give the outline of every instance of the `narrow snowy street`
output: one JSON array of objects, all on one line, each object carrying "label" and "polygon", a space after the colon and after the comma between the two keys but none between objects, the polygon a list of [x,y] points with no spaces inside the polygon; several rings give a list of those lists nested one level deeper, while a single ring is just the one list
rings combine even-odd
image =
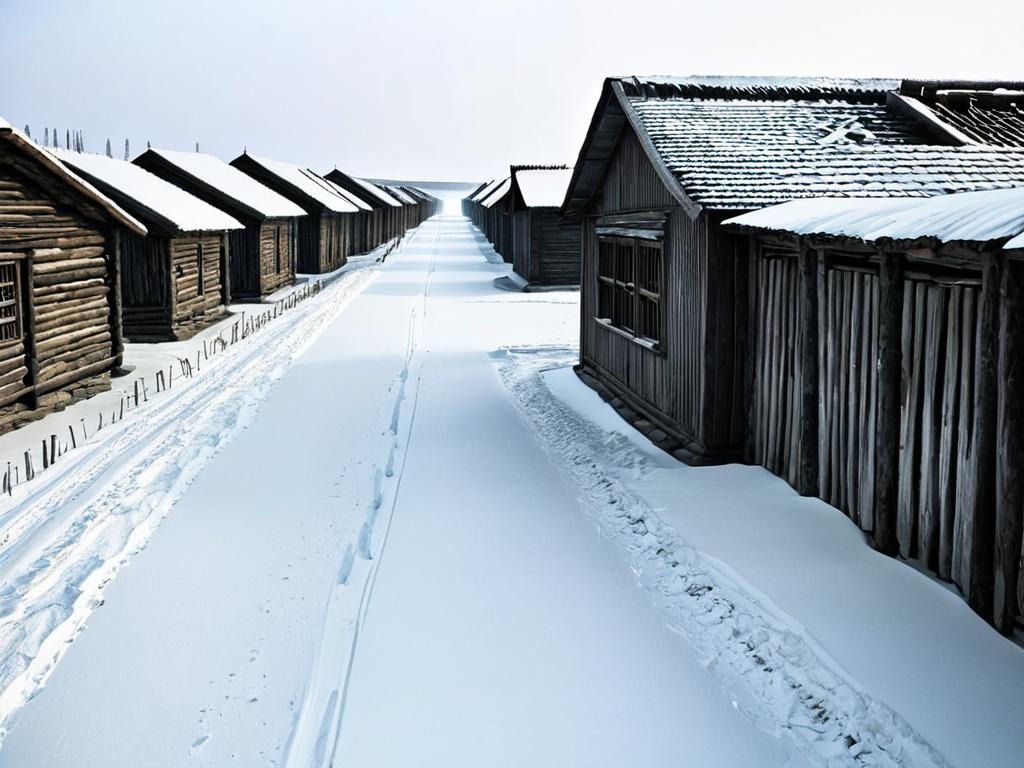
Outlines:
[{"label": "narrow snowy street", "polygon": [[[45,622],[19,645],[21,656],[60,658],[41,689],[17,677],[27,705],[11,706],[0,766],[328,765],[437,765],[803,764],[791,745],[763,731],[740,713],[681,638],[665,626],[619,552],[591,524],[574,490],[521,419],[498,373],[502,348],[573,344],[578,321],[576,293],[510,294],[492,285],[507,269],[461,218],[428,221],[344,310],[326,315],[322,327],[294,326],[309,345],[291,362],[277,362],[263,377],[282,377],[240,411],[225,408],[213,434],[190,434],[188,419],[176,419],[138,448],[139,455],[166,456],[190,485],[131,562],[84,608],[89,628],[70,640]],[[113,490],[136,489],[122,505],[153,506],[150,494],[169,495],[160,469],[147,471],[126,460],[91,480],[78,506],[93,510]],[[310,314],[347,295],[344,280],[323,293]],[[227,371],[224,387],[244,387],[249,378],[234,382]]]}]

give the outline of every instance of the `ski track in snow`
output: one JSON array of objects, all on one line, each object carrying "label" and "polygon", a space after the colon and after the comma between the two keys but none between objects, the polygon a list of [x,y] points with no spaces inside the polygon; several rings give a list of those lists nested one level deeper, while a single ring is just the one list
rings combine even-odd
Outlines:
[{"label": "ski track in snow", "polygon": [[644,472],[649,462],[626,436],[609,434],[580,416],[551,393],[541,377],[543,370],[577,363],[577,350],[558,348],[510,349],[496,355],[501,375],[523,417],[564,474],[577,487],[601,532],[625,550],[637,579],[672,628],[685,636],[711,673],[731,697],[735,706],[765,731],[789,737],[810,759],[825,766],[947,766],[946,760],[898,715],[861,689],[798,624],[740,579],[729,567],[695,550],[620,478]]},{"label": "ski track in snow", "polygon": [[166,513],[209,460],[252,420],[273,383],[283,375],[293,361],[377,275],[380,265],[371,263],[348,272],[301,306],[270,324],[248,342],[230,347],[196,378],[92,438],[60,472],[40,479],[0,510],[0,727],[1,740],[11,715],[38,692],[93,610],[102,604],[102,587],[143,547]]},{"label": "ski track in snow", "polygon": [[419,308],[411,311],[407,344],[401,370],[397,373],[392,412],[386,431],[390,438],[387,456],[381,464],[374,467],[374,490],[363,519],[351,536],[356,542],[355,551],[350,544],[341,560],[337,582],[328,598],[318,650],[307,678],[307,687],[284,752],[283,768],[326,768],[335,764],[343,723],[351,673],[355,662],[360,632],[368,614],[378,571],[384,555],[395,512],[416,411],[422,364],[413,365],[418,353],[429,352],[430,346],[426,323],[428,300],[444,225],[439,223],[435,228],[431,259]]}]

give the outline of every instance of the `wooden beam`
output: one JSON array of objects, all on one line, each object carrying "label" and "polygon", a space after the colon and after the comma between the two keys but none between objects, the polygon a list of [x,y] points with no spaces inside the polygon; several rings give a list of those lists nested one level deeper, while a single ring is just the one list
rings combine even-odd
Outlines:
[{"label": "wooden beam", "polygon": [[879,328],[877,365],[878,379],[878,405],[876,425],[874,531],[873,535],[876,547],[885,554],[894,555],[898,552],[897,525],[899,490],[902,352],[904,282],[903,269],[903,255],[888,252],[882,254],[879,272]]},{"label": "wooden beam", "polygon": [[819,398],[818,255],[817,250],[801,244],[799,257],[800,315],[799,344],[800,364],[799,465],[798,492],[805,496],[817,495],[819,480]]},{"label": "wooden beam", "polygon": [[986,619],[992,616],[993,566],[995,536],[997,404],[999,395],[1000,319],[1001,261],[991,254],[984,252],[981,256],[982,287],[979,293],[978,324],[978,346],[976,361],[974,404],[973,447],[974,493],[971,509],[963,511],[971,516],[968,541],[969,553],[969,575],[965,586],[966,597],[973,610]]},{"label": "wooden beam", "polygon": [[1004,633],[1009,631],[1018,612],[1017,597],[1017,583],[1021,545],[1021,518],[1024,501],[1024,331],[1024,264],[1009,262],[1004,264],[1001,275],[999,337],[997,444],[993,601],[993,624]]}]

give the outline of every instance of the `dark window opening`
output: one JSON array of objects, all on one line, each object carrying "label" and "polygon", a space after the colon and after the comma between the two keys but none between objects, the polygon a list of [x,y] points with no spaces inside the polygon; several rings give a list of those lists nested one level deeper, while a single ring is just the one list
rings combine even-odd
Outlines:
[{"label": "dark window opening", "polygon": [[275,228],[275,272],[279,274],[281,271],[282,232],[280,227]]},{"label": "dark window opening", "polygon": [[598,239],[598,318],[603,321],[637,338],[656,344],[661,341],[661,312],[660,303],[663,267],[662,243],[635,238],[603,237]]},{"label": "dark window opening", "polygon": [[19,265],[15,262],[0,262],[0,342],[19,340],[21,336]]}]

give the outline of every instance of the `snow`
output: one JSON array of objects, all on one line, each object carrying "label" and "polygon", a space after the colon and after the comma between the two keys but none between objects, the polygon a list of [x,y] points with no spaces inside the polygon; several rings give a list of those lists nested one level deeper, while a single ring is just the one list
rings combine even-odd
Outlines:
[{"label": "snow", "polygon": [[[573,350],[526,351],[514,357],[506,376],[520,395],[523,410],[563,469],[578,479],[600,525],[631,554],[632,565],[668,621],[688,638],[717,678],[749,714],[768,728],[778,727],[830,765],[1014,765],[1024,748],[1024,733],[1014,724],[1024,704],[1024,650],[994,632],[951,590],[905,564],[873,551],[847,517],[818,499],[799,497],[787,484],[760,467],[734,466],[690,468],[657,451],[645,437],[615,418],[614,411],[562,364],[575,358]],[[850,739],[862,752],[837,758],[832,751]]]},{"label": "snow", "polygon": [[[788,231],[803,235],[831,235],[851,237],[869,241],[884,239],[898,240],[931,237],[944,242],[963,241],[982,242],[1012,238],[1024,232],[1024,188],[956,193],[928,198],[867,199],[845,198],[818,198],[788,202],[727,219],[724,223],[758,229]],[[1006,248],[1020,247],[1007,243]]]},{"label": "snow", "polygon": [[361,211],[371,211],[373,207],[359,197],[351,193],[347,190],[324,177],[317,175],[317,180],[321,181],[333,192],[342,197],[354,206]]},{"label": "snow", "polygon": [[377,199],[391,207],[402,207],[400,203],[392,197],[380,187],[366,180],[355,177],[349,177],[366,190]]},{"label": "snow", "polygon": [[415,205],[416,201],[410,196],[397,187],[390,185],[380,185],[384,190],[400,202],[409,205]]},{"label": "snow", "polygon": [[326,181],[310,170],[294,165],[249,154],[250,158],[325,207],[327,210],[340,213],[352,213],[358,210],[348,199],[340,196],[327,186]]},{"label": "snow", "polygon": [[492,207],[495,203],[501,200],[507,193],[511,186],[511,177],[507,177],[497,185],[486,197],[480,198],[480,203],[483,207],[488,208]]},{"label": "snow", "polygon": [[514,174],[526,207],[561,207],[573,174],[571,169],[549,169],[519,170]]},{"label": "snow", "polygon": [[234,218],[174,185],[129,162],[95,154],[74,152],[54,149],[49,151],[67,166],[106,185],[175,226],[181,232],[217,231],[242,229],[243,225]]},{"label": "snow", "polygon": [[164,518],[107,585],[90,584],[78,599],[89,605],[88,629],[44,648],[60,648],[59,662],[30,700],[9,719],[0,764],[137,766],[159,755],[162,764],[325,766],[333,753],[339,765],[665,765],[691,755],[697,765],[808,764],[787,742],[758,728],[738,711],[684,642],[658,619],[619,553],[590,524],[574,489],[554,467],[514,408],[496,372],[493,351],[506,343],[568,342],[577,335],[577,297],[502,293],[491,283],[509,267],[484,261],[477,236],[461,218],[430,222],[368,282],[348,291],[345,277],[278,331],[271,323],[266,341],[195,389],[187,420],[154,411],[144,420],[157,434],[141,434],[105,461],[106,470],[80,474],[80,491],[67,504],[131,524],[114,509]]},{"label": "snow", "polygon": [[304,216],[305,212],[298,206],[215,156],[197,152],[186,152],[161,149],[151,149],[157,154],[192,176],[266,217]]},{"label": "snow", "polygon": [[685,468],[619,419],[567,366],[578,360],[579,294],[505,292],[493,284],[510,271],[463,217],[434,217],[384,262],[355,262],[324,291],[221,355],[203,374],[128,416],[0,505],[0,713],[5,729],[0,766],[135,765],[265,765],[286,768],[433,765],[971,766],[1016,764],[1024,739],[1016,721],[1024,705],[1024,652],[995,633],[949,590],[903,564],[875,553],[848,519],[819,500],[798,497],[783,481],[756,467]]},{"label": "snow", "polygon": [[502,181],[502,179],[494,179],[486,184],[482,189],[472,196],[471,201],[479,202],[487,197]]}]

